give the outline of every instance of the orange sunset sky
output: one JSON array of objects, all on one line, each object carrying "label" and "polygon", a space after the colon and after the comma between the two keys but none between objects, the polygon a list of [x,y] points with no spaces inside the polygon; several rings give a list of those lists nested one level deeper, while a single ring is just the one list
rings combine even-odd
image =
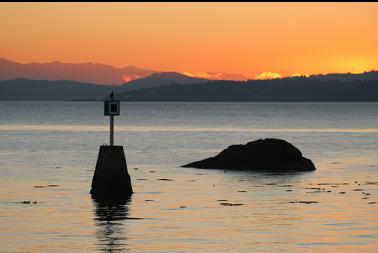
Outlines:
[{"label": "orange sunset sky", "polygon": [[255,78],[263,72],[273,72],[285,76],[301,73],[309,74],[339,72],[360,72],[378,69],[378,3],[88,3],[0,3],[0,57],[21,63],[61,61],[74,63],[91,62],[107,64],[119,67],[130,65],[161,71],[176,71],[186,73],[223,72],[241,74],[248,78]]}]

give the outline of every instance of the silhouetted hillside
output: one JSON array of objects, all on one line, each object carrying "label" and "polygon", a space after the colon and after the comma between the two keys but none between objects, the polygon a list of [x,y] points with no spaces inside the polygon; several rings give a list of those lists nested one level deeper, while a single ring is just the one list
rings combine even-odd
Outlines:
[{"label": "silhouetted hillside", "polygon": [[311,79],[323,81],[343,81],[347,82],[362,81],[369,81],[378,80],[378,71],[371,71],[367,72],[364,72],[359,74],[345,73],[344,74],[340,73],[336,73],[321,75],[313,75],[309,77]]},{"label": "silhouetted hillside", "polygon": [[297,78],[293,79],[285,79],[250,81],[243,82],[233,81],[216,81],[203,84],[183,85],[171,85],[118,94],[118,98],[128,101],[257,101],[261,102],[268,101],[278,101],[276,102],[293,101],[303,102],[312,101],[332,101],[336,102],[347,101],[378,101],[378,81],[355,81],[351,82],[339,81],[324,81],[308,78]]},{"label": "silhouetted hillside", "polygon": [[173,83],[178,84],[191,84],[204,83],[208,81],[207,79],[196,78],[187,76],[176,72],[161,72],[159,73],[155,73],[145,78],[140,79],[132,81],[122,85],[116,89],[118,93],[135,90],[150,88],[155,87],[168,85]]},{"label": "silhouetted hillside", "polygon": [[101,97],[105,97],[115,88],[107,86],[63,80],[65,81],[54,81],[19,79],[13,79],[15,80],[4,81],[0,81],[0,100],[60,100],[60,101],[72,99],[91,99]]},{"label": "silhouetted hillside", "polygon": [[[325,79],[299,77],[270,80],[226,81],[210,81],[188,77],[177,73],[159,73],[127,85],[134,85],[138,88],[151,87],[148,85],[162,85],[162,86],[124,92],[119,92],[116,87],[69,81],[39,81],[24,79],[18,79],[6,81],[0,81],[0,100],[103,100],[113,89],[116,93],[115,98],[127,101],[240,101],[296,101],[300,102],[321,101],[329,101],[340,102],[344,101],[367,102],[378,102],[378,80],[366,78],[361,80],[349,81],[337,79],[323,80]],[[360,75],[375,76],[376,72],[369,72]],[[176,80],[177,84],[172,84],[172,80]],[[199,82],[195,84],[189,84],[194,81]],[[179,80],[186,85],[179,84]]]}]

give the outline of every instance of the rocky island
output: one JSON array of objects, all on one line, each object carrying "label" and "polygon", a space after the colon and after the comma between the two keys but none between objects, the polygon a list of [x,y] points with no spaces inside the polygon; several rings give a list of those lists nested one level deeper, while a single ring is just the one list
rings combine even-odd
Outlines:
[{"label": "rocky island", "polygon": [[284,140],[268,138],[270,139],[261,139],[250,142],[244,145],[232,145],[227,148],[214,157],[207,158],[203,160],[190,163],[182,166],[183,167],[189,167],[207,169],[241,170],[242,171],[259,171],[288,172],[311,171],[316,170],[316,169],[312,161],[302,156],[301,151],[291,144]]}]

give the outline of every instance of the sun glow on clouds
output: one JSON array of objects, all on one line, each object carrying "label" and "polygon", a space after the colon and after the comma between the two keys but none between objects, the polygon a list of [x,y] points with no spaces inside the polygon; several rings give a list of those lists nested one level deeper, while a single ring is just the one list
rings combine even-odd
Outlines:
[{"label": "sun glow on clouds", "polygon": [[220,80],[222,75],[222,73],[217,73],[211,74],[204,72],[183,72],[182,74],[192,77],[199,78],[211,79]]},{"label": "sun glow on clouds", "polygon": [[245,80],[248,79],[239,74],[234,74],[218,72],[182,72],[184,75],[197,78],[201,78],[213,80]]},{"label": "sun glow on clouds", "polygon": [[279,73],[269,72],[264,72],[260,74],[255,77],[256,79],[261,80],[265,80],[276,79],[281,78],[281,75]]},{"label": "sun glow on clouds", "polygon": [[304,77],[308,78],[310,75],[303,73],[295,73],[290,76],[292,77]]},{"label": "sun glow on clouds", "polygon": [[287,77],[303,77],[307,78],[311,76],[310,75],[305,73],[295,73],[291,75],[287,76],[282,76],[281,74],[272,72],[263,72],[255,77],[255,79],[260,80],[266,80],[277,79]]},{"label": "sun glow on clouds", "polygon": [[122,77],[122,79],[125,83],[138,79],[142,78],[142,76],[134,74],[124,74]]}]

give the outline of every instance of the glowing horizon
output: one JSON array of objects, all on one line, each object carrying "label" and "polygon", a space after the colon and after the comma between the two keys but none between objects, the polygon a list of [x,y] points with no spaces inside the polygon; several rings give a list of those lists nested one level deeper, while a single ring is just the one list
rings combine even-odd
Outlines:
[{"label": "glowing horizon", "polygon": [[378,33],[374,32],[378,30],[378,3],[1,3],[0,8],[0,56],[20,63],[61,61],[73,63],[94,62],[120,67],[132,65],[142,68],[160,71],[173,71],[196,77],[215,79],[225,78],[225,72],[234,79],[241,75],[248,79],[268,78],[333,73],[358,73],[378,69]]}]

